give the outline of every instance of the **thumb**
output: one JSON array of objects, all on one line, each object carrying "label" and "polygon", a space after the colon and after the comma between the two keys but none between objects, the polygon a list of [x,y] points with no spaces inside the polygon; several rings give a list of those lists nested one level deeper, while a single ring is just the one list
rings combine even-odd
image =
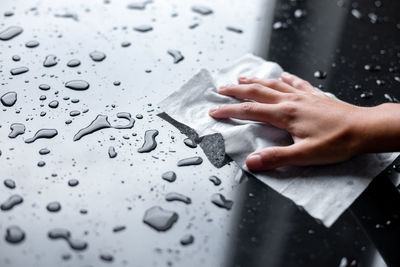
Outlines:
[{"label": "thumb", "polygon": [[293,144],[289,146],[276,147],[272,147],[266,148],[262,150],[251,154],[247,157],[246,162],[247,167],[251,170],[267,170],[289,165],[295,164],[299,158],[301,150],[300,146],[297,144]]}]

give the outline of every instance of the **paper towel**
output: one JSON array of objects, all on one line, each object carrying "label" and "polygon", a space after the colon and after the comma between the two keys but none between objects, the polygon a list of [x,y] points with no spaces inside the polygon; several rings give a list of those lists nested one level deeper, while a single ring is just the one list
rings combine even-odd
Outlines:
[{"label": "paper towel", "polygon": [[[220,71],[213,78],[208,70],[202,70],[179,89],[164,100],[159,105],[162,110],[175,120],[192,128],[201,136],[217,133],[223,135],[226,153],[244,170],[249,172],[245,164],[246,157],[251,153],[270,146],[290,145],[293,141],[288,132],[266,124],[248,121],[232,120],[215,120],[208,115],[209,109],[214,108],[222,104],[237,103],[242,101],[218,94],[216,90],[219,86],[236,82],[238,76],[266,78],[279,78],[283,71],[279,65],[273,62],[268,62],[252,55],[246,55]],[[399,153],[384,153],[361,155],[342,163],[324,166],[304,167],[289,166],[269,171],[250,173],[267,185],[304,208],[312,216],[322,221],[325,226],[330,227],[334,222],[366,188],[373,178],[377,175],[397,157]]]}]

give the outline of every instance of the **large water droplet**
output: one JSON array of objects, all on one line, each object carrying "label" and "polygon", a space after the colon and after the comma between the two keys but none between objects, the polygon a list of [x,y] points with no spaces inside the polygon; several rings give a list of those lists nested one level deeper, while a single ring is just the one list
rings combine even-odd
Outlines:
[{"label": "large water droplet", "polygon": [[15,92],[8,92],[1,96],[0,100],[3,105],[7,107],[11,107],[12,106],[16,103],[17,99],[17,93]]},{"label": "large water droplet", "polygon": [[70,89],[81,91],[82,90],[87,90],[89,87],[89,83],[83,80],[72,80],[65,83],[65,87],[69,88]]},{"label": "large water droplet", "polygon": [[56,129],[41,129],[36,132],[36,133],[33,137],[25,140],[25,143],[31,143],[41,138],[45,138],[49,139],[55,137],[58,133]]},{"label": "large water droplet", "polygon": [[4,211],[12,209],[15,206],[22,203],[23,202],[23,198],[19,195],[15,194],[15,195],[10,196],[7,200],[0,205],[0,209]]},{"label": "large water droplet", "polygon": [[15,244],[22,242],[25,238],[25,234],[23,230],[19,227],[14,225],[6,228],[6,231],[5,240],[10,243]]},{"label": "large water droplet", "polygon": [[105,115],[98,115],[90,124],[90,125],[82,129],[74,136],[73,141],[77,141],[81,139],[84,136],[92,133],[99,130],[106,128],[111,128],[111,126],[109,122],[108,121],[108,117]]},{"label": "large water droplet", "polygon": [[233,205],[233,201],[229,200],[226,199],[223,195],[219,193],[216,193],[212,195],[211,202],[217,206],[229,210],[231,209]]},{"label": "large water droplet", "polygon": [[23,32],[23,29],[21,27],[17,26],[11,26],[0,32],[0,40],[7,41],[5,40],[9,40],[17,36]]},{"label": "large water droplet", "polygon": [[141,148],[138,149],[139,154],[140,153],[149,152],[155,149],[157,145],[157,143],[155,139],[158,134],[159,134],[158,130],[148,130],[145,132],[144,141],[145,139],[144,143]]},{"label": "large water droplet", "polygon": [[51,239],[64,239],[69,245],[72,249],[77,250],[84,250],[88,247],[87,243],[81,240],[76,239],[72,239],[69,230],[61,228],[56,228],[58,229],[53,229],[48,232],[48,237]]},{"label": "large water droplet", "polygon": [[52,101],[47,105],[51,108],[57,108],[59,104],[60,103],[56,100],[54,100]]},{"label": "large water droplet", "polygon": [[10,127],[11,131],[8,136],[9,138],[13,138],[17,137],[17,136],[25,133],[25,126],[23,124],[19,123],[12,123]]},{"label": "large water droplet", "polygon": [[166,210],[158,206],[154,206],[147,210],[146,211],[143,220],[143,222],[155,229],[155,230],[160,231],[165,231],[171,228],[173,224],[177,221],[178,217],[177,213],[173,211]]},{"label": "large water droplet", "polygon": [[196,156],[194,157],[186,158],[179,161],[178,160],[177,166],[185,166],[196,165],[200,165],[203,161],[201,157]]}]

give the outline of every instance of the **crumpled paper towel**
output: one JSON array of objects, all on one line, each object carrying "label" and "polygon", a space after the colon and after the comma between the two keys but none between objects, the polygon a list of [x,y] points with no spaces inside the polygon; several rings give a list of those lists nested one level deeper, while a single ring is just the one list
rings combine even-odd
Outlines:
[{"label": "crumpled paper towel", "polygon": [[208,110],[222,104],[237,103],[242,101],[218,94],[216,89],[222,85],[236,82],[238,76],[266,78],[279,78],[283,71],[279,65],[251,55],[246,55],[220,71],[213,78],[208,70],[202,70],[192,78],[177,91],[172,94],[159,104],[160,108],[175,120],[192,128],[201,136],[218,133],[223,135],[225,146],[225,152],[244,170],[250,173],[267,185],[304,208],[310,215],[322,221],[325,226],[330,227],[335,221],[363,191],[371,181],[375,177],[397,157],[399,153],[370,154],[358,156],[352,159],[342,163],[324,166],[300,167],[291,166],[263,172],[251,172],[246,168],[245,160],[249,153],[271,146],[282,146],[289,145],[293,142],[288,132],[266,124],[236,120],[215,120],[208,115]]}]

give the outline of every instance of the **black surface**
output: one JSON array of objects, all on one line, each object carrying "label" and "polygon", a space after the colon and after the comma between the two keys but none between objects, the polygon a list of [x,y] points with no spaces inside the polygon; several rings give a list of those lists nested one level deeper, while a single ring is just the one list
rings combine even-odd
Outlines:
[{"label": "black surface", "polygon": [[[394,79],[398,74],[400,6],[398,1],[382,1],[381,7],[374,1],[256,1],[252,4],[241,1],[208,1],[203,3],[213,9],[213,15],[202,16],[191,11],[192,1],[154,1],[141,10],[128,9],[125,1],[7,1],[0,2],[0,30],[12,25],[21,25],[25,32],[10,41],[0,41],[0,94],[10,91],[18,92],[17,105],[0,111],[0,179],[14,179],[17,185],[15,190],[0,186],[1,203],[15,192],[24,196],[24,202],[10,211],[0,213],[0,266],[246,266],[338,266],[345,257],[348,266],[384,266],[383,258],[389,266],[399,266],[399,194],[390,181],[398,174],[390,168],[379,176],[331,228],[327,229],[290,201],[253,178],[234,177],[234,169],[230,164],[218,169],[206,160],[199,166],[176,168],[177,160],[198,155],[205,159],[202,148],[211,152],[217,165],[221,163],[222,148],[211,146],[218,137],[213,137],[195,149],[188,148],[183,142],[185,135],[157,116],[156,104],[193,75],[201,67],[215,70],[249,51],[277,62],[284,68],[335,94],[343,100],[360,105],[374,105],[388,101],[384,94],[400,99],[399,82]],[[99,114],[107,115],[114,126],[117,112],[144,114],[131,130],[103,129],[74,142],[73,135],[87,125]],[[177,212],[180,217],[170,230],[160,233],[141,222],[145,211],[155,205]],[[89,242],[85,251],[73,251],[64,240],[50,240],[47,232],[54,228],[67,228],[75,238]],[[142,145],[145,130],[156,129],[160,131],[157,148],[153,152],[140,154],[135,151]],[[59,133],[55,138],[28,144],[22,142],[41,128],[56,127]],[[9,244],[5,240],[6,227],[17,225],[27,234],[21,244]],[[221,193],[235,202],[230,211],[220,209],[210,202],[213,193]],[[64,87],[65,81],[82,78],[90,83],[88,91],[76,92]],[[168,192],[179,192],[193,199],[190,205],[164,201]],[[8,138],[10,124],[25,123],[26,133],[14,139]],[[60,60],[56,66],[46,69],[41,65],[47,54],[55,54]],[[180,49],[186,59],[176,64],[167,53],[167,49]],[[95,49],[107,54],[106,60],[94,63],[88,55]],[[165,171],[176,171],[178,180],[170,184],[160,178]],[[60,212],[51,213],[46,210],[46,204],[58,200],[62,207]],[[30,67],[29,72],[12,77],[8,70],[20,66]],[[187,234],[194,235],[194,244],[183,247],[179,240]],[[132,28],[140,25],[152,25],[154,30],[145,33],[134,32]],[[66,68],[66,62],[76,57],[83,63],[77,68]],[[327,71],[327,78],[322,81],[313,77],[316,70]],[[214,174],[223,181],[217,188],[207,178]],[[36,38],[41,44],[35,48],[26,48],[25,43]],[[381,70],[374,72],[364,70],[366,64],[380,65]],[[72,118],[68,112],[87,108],[88,112]],[[114,146],[118,155],[111,160],[108,155],[108,146]],[[288,27],[272,31],[272,24],[279,21]],[[48,103],[56,98],[61,104],[55,109],[48,108]],[[225,27],[237,27],[243,30],[243,34],[227,31]],[[63,100],[64,96],[81,99],[78,104]],[[38,150],[47,146],[51,152],[47,155],[39,155]],[[68,187],[69,179],[79,179],[79,186]],[[351,13],[352,8],[360,11],[363,18],[357,19]],[[38,86],[44,83],[51,85],[50,91],[39,90]],[[369,12],[378,15],[377,23],[370,23]],[[293,16],[298,9],[304,10],[306,15],[300,18]],[[104,262],[104,255],[112,254],[113,262]],[[123,41],[132,41],[132,46],[121,48]],[[21,62],[12,61],[12,55],[21,55]],[[113,228],[123,225],[126,229],[113,233]],[[42,169],[36,165],[41,159],[47,163]],[[385,86],[377,86],[376,79],[385,80]],[[361,93],[372,93],[370,98],[360,98]],[[40,95],[47,95],[47,100],[39,101]],[[14,16],[4,15],[10,10],[15,12]],[[121,86],[114,86],[113,81],[121,81]],[[48,113],[43,118],[39,115],[42,110]],[[200,26],[189,29],[196,22]],[[71,118],[72,124],[64,124]]]}]

